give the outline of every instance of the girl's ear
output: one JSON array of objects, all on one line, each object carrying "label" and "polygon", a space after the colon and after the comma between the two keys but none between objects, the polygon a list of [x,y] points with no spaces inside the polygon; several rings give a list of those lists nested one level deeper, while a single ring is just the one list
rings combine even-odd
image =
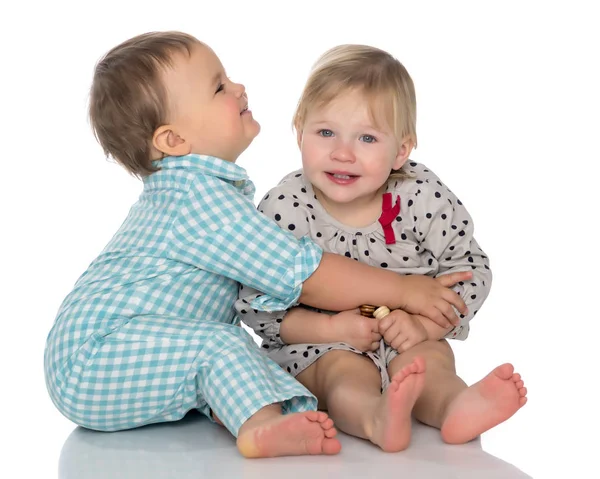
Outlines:
[{"label": "girl's ear", "polygon": [[297,143],[299,148],[301,148],[302,141],[303,135],[303,131],[299,130],[297,130]]},{"label": "girl's ear", "polygon": [[407,136],[403,140],[399,147],[398,152],[393,165],[394,170],[400,169],[406,162],[408,160],[411,153],[414,147],[414,141]]}]

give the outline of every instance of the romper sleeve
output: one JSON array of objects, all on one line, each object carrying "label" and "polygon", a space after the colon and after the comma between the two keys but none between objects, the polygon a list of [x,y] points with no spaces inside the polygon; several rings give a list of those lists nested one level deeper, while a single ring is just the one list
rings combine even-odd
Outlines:
[{"label": "romper sleeve", "polygon": [[309,238],[298,239],[289,231],[284,231],[275,223],[257,210],[249,197],[243,195],[239,189],[226,181],[210,176],[206,176],[193,184],[190,193],[181,203],[172,227],[172,247],[169,253],[174,259],[190,264],[207,271],[224,276],[254,288],[264,293],[252,302],[253,308],[266,311],[282,311],[297,303],[304,281],[318,268],[322,255],[322,249]]},{"label": "romper sleeve", "polygon": [[446,338],[466,339],[469,331],[469,322],[479,310],[490,292],[492,281],[492,273],[489,266],[489,260],[473,236],[474,232],[473,220],[463,204],[450,189],[445,186],[430,170],[425,169],[429,174],[426,182],[420,182],[418,193],[412,195],[408,202],[409,213],[415,220],[416,227],[422,235],[421,245],[425,250],[430,252],[438,263],[438,276],[463,271],[472,271],[473,275],[471,280],[456,284],[453,288],[465,302],[469,310],[468,316],[460,314],[461,324],[447,333]]},{"label": "romper sleeve", "polygon": [[[301,201],[284,179],[282,183],[268,192],[258,205],[258,210],[274,221],[283,229],[288,231],[301,241],[308,238],[309,231],[307,218],[311,214],[310,209],[305,202]],[[235,304],[235,308],[243,322],[249,326],[257,335],[263,339],[263,345],[281,345],[285,344],[280,338],[280,326],[289,308],[279,311],[263,311],[250,307],[261,296],[260,292],[252,288],[242,285],[239,291],[239,299]]]}]

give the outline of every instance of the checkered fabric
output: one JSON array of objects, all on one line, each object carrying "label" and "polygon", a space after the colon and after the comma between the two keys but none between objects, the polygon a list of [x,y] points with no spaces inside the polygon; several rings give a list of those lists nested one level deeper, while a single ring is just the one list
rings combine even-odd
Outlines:
[{"label": "checkered fabric", "polygon": [[46,382],[52,400],[64,415],[81,426],[108,431],[132,428],[151,423],[177,420],[194,407],[207,414],[211,407],[234,436],[251,414],[269,404],[282,401],[285,413],[316,409],[316,400],[309,391],[262,354],[250,335],[241,328],[233,307],[238,294],[238,281],[265,293],[251,304],[253,308],[266,311],[286,309],[297,302],[303,282],[318,266],[323,251],[308,239],[299,241],[257,211],[252,202],[254,187],[243,168],[214,157],[188,155],[183,157],[167,157],[160,162],[161,170],[144,179],[144,190],[123,224],[98,258],[94,260],[62,304],[47,340],[45,355]]}]

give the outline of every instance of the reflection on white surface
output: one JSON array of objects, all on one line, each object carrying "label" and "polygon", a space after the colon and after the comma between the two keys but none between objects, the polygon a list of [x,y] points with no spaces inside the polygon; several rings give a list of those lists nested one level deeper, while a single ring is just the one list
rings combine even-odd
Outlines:
[{"label": "reflection on white surface", "polygon": [[510,464],[482,450],[479,439],[461,447],[443,444],[436,429],[414,423],[412,443],[407,451],[393,454],[384,453],[366,441],[340,434],[343,448],[339,455],[327,457],[292,457],[258,460],[245,460],[237,452],[234,439],[225,429],[215,425],[197,413],[190,413],[182,421],[143,427],[138,429],[114,433],[102,433],[77,427],[66,441],[62,449],[59,465],[59,479],[125,478],[136,479],[220,477],[233,478],[303,478],[392,477],[397,473],[403,477],[418,478],[507,479],[531,477]]}]

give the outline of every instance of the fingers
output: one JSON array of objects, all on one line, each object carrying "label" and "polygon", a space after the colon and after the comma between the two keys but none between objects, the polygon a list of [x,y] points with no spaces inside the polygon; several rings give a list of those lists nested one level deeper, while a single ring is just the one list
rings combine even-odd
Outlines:
[{"label": "fingers", "polygon": [[376,341],[376,342],[371,343],[370,351],[374,351],[378,350],[380,343],[380,341]]},{"label": "fingers", "polygon": [[468,271],[464,272],[458,272],[439,276],[435,278],[443,287],[449,288],[453,286],[457,283],[461,281],[466,281],[472,278],[472,272]]},{"label": "fingers", "polygon": [[377,326],[378,330],[381,334],[385,334],[390,327],[395,321],[394,315],[390,314],[381,320],[377,321]]},{"label": "fingers", "polygon": [[398,353],[402,353],[407,351],[417,344],[422,341],[416,341],[410,338],[408,338],[403,342],[401,343],[397,349],[396,349]]},{"label": "fingers", "polygon": [[426,340],[426,337],[418,334],[412,334],[402,334],[398,336],[398,341],[396,341],[397,347],[390,345],[399,353],[405,352],[413,347],[418,344]]},{"label": "fingers", "polygon": [[399,352],[403,352],[405,350],[401,349],[403,345],[403,344],[407,342],[408,340],[409,339],[407,335],[403,334],[399,334],[389,343],[392,348]]},{"label": "fingers", "polygon": [[[448,328],[452,325],[446,317],[438,307],[434,306],[430,306],[422,315],[428,318],[434,322],[439,326],[444,328]],[[439,303],[443,309],[443,305],[446,304],[443,300]]]},{"label": "fingers", "polygon": [[448,290],[444,292],[443,297],[446,301],[452,305],[459,311],[464,315],[468,314],[468,309],[466,304],[462,298],[458,294],[452,290],[448,289]]},{"label": "fingers", "polygon": [[436,303],[436,306],[442,314],[446,320],[450,323],[447,327],[451,325],[456,325],[460,323],[460,319],[453,308],[449,303],[442,300]]},{"label": "fingers", "polygon": [[401,331],[399,327],[394,327],[389,330],[387,334],[383,336],[384,341],[391,346],[392,344],[396,339],[397,337],[402,335]]},{"label": "fingers", "polygon": [[371,336],[371,340],[374,342],[379,342],[382,338],[381,334],[377,333],[372,333]]}]

